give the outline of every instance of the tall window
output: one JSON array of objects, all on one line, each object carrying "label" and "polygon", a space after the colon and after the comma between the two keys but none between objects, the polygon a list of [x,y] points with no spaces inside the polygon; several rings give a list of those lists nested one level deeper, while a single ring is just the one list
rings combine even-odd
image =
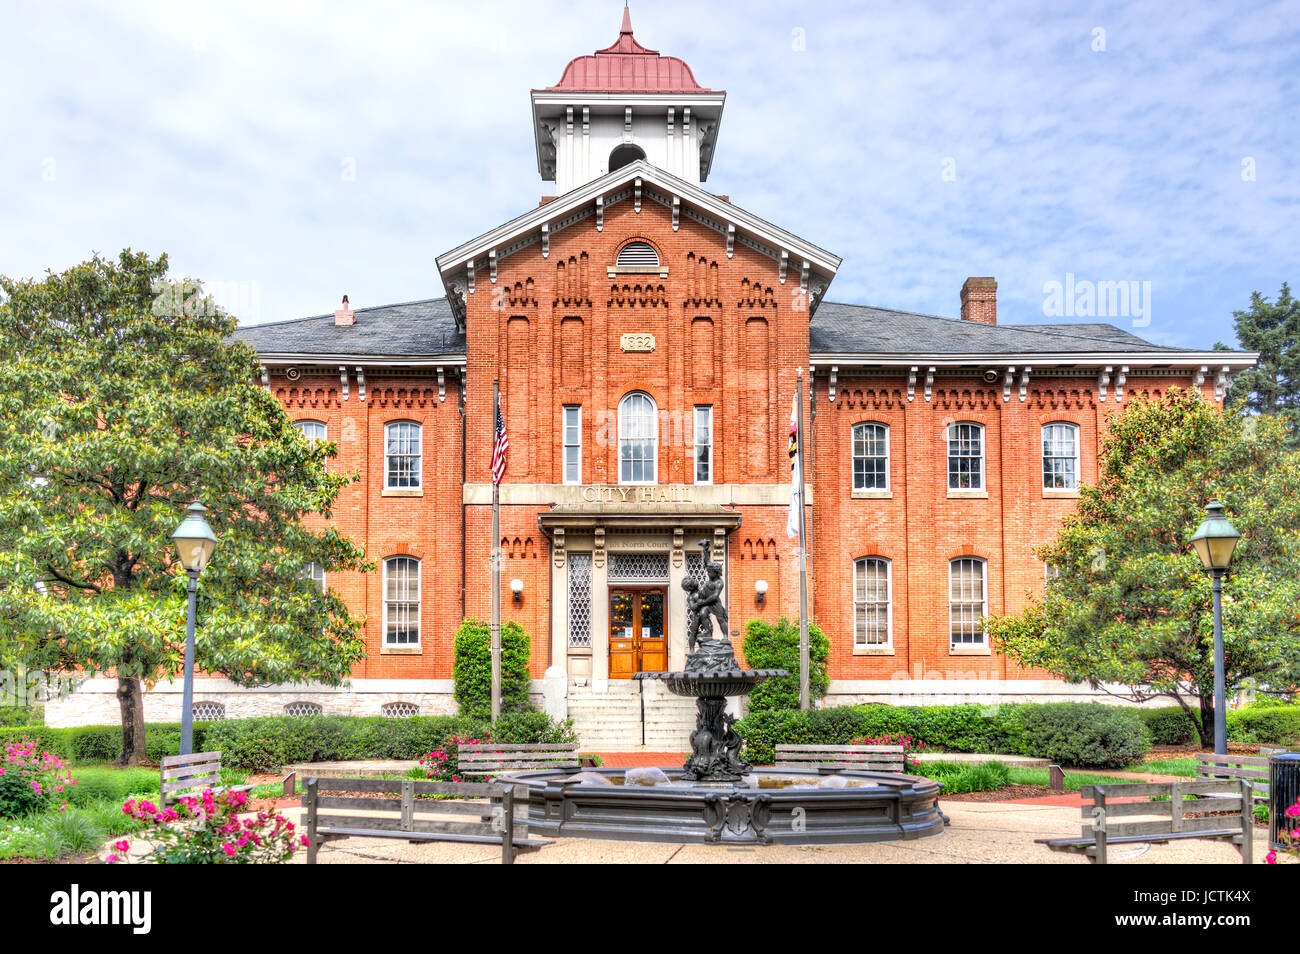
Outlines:
[{"label": "tall window", "polygon": [[393,489],[418,489],[421,485],[421,427],[417,422],[392,422],[386,426],[386,487]]},{"label": "tall window", "polygon": [[864,646],[887,647],[891,641],[891,562],[882,558],[865,558],[854,561],[854,589],[855,645]]},{"label": "tall window", "polygon": [[983,426],[975,423],[962,422],[950,424],[948,428],[948,486],[950,490],[983,490],[984,483]]},{"label": "tall window", "polygon": [[323,568],[318,564],[314,562],[310,562],[304,568],[303,575],[317,585],[322,593],[326,593],[326,580]]},{"label": "tall window", "polygon": [[625,484],[654,484],[657,478],[658,426],[656,405],[649,396],[641,392],[634,392],[624,397],[619,406],[619,480]]},{"label": "tall window", "polygon": [[874,423],[862,423],[854,425],[852,433],[853,471],[853,490],[886,490],[889,486],[889,430],[886,425]]},{"label": "tall window", "polygon": [[293,426],[302,433],[306,440],[313,445],[326,440],[326,426],[323,422],[312,420],[300,420],[294,422]]},{"label": "tall window", "polygon": [[977,558],[961,558],[950,561],[950,615],[951,643],[953,647],[983,646],[986,641],[982,620],[987,614],[986,587],[986,562]]},{"label": "tall window", "polygon": [[694,482],[698,484],[711,484],[713,480],[713,405],[696,405],[695,409],[694,428],[694,451],[695,471]]},{"label": "tall window", "polygon": [[563,482],[567,484],[581,484],[581,407],[577,405],[565,405],[562,410]]},{"label": "tall window", "polygon": [[393,557],[384,561],[383,585],[384,592],[383,615],[384,644],[388,646],[418,646],[420,639],[420,561],[411,557]]},{"label": "tall window", "polygon": [[1045,425],[1042,429],[1043,467],[1043,489],[1059,489],[1072,490],[1078,488],[1078,429],[1075,424],[1057,422]]}]

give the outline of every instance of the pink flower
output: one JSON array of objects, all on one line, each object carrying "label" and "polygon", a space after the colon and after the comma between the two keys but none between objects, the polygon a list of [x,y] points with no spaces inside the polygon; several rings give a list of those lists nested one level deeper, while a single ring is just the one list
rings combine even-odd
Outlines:
[{"label": "pink flower", "polygon": [[234,857],[238,851],[235,846],[227,842],[222,844],[222,850],[230,857]]},{"label": "pink flower", "polygon": [[1271,865],[1276,864],[1277,860],[1277,855],[1275,850],[1270,850],[1265,857],[1266,863]]},{"label": "pink flower", "polygon": [[117,855],[108,855],[105,859],[105,863],[112,864],[116,863],[120,860]]},{"label": "pink flower", "polygon": [[117,850],[123,852],[129,851],[130,845],[128,840],[123,839],[113,844],[113,847]]}]

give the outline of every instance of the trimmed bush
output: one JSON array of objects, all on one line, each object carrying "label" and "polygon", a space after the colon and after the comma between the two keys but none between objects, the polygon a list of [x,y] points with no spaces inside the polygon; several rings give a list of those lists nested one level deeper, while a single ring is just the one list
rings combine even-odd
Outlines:
[{"label": "trimmed bush", "polygon": [[1153,709],[1140,709],[1136,710],[1146,727],[1152,744],[1159,745],[1187,745],[1196,743],[1199,739],[1197,723],[1180,706],[1172,706]]},{"label": "trimmed bush", "polygon": [[[462,715],[483,719],[489,718],[491,713],[491,679],[490,628],[487,622],[476,619],[465,619],[457,631],[454,642],[454,695]],[[518,622],[510,621],[502,624],[502,689],[501,714],[533,711],[529,696],[531,681],[529,669],[531,640]]]},{"label": "trimmed bush", "polygon": [[1108,767],[1123,767],[1139,760],[1150,748],[1147,732],[1135,709],[1094,703],[1055,703],[1015,706],[1010,717],[1018,724],[1019,747],[1022,754],[1049,759],[1066,765]]},{"label": "trimmed bush", "polygon": [[[790,673],[789,677],[768,680],[756,687],[748,699],[749,712],[796,709],[799,705],[799,623],[782,616],[775,625],[763,620],[750,620],[746,627],[743,652],[747,667],[755,669],[785,669]],[[816,624],[809,622],[810,696],[814,702],[827,694],[830,681],[826,670],[830,647],[829,641]]]},{"label": "trimmed bush", "polygon": [[1227,729],[1228,739],[1235,742],[1285,745],[1300,742],[1300,706],[1292,705],[1279,706],[1266,704],[1261,707],[1253,704],[1243,709],[1227,712]]},{"label": "trimmed bush", "polygon": [[852,739],[902,733],[928,749],[962,752],[1014,753],[1046,758],[1072,765],[1120,766],[1136,761],[1150,747],[1143,724],[1133,708],[1089,703],[1062,703],[989,706],[969,705],[915,707],[868,705],[819,709],[803,712],[793,709],[752,712],[736,726],[745,741],[745,757],[761,765],[774,763],[776,744],[848,744]]}]

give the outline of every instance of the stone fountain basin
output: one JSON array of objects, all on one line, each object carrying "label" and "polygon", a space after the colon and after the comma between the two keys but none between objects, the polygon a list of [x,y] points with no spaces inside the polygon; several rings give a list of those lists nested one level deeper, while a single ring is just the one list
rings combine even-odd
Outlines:
[{"label": "stone fountain basin", "polygon": [[[946,822],[937,805],[941,784],[915,775],[842,770],[755,768],[752,774],[737,782],[692,782],[683,780],[681,767],[661,768],[668,780],[658,785],[624,784],[626,769],[548,770],[508,776],[516,788],[516,811],[522,816],[526,802],[529,830],[548,836],[660,843],[747,845],[775,844],[802,845],[850,844],[913,839],[941,834]],[[842,780],[826,783],[829,776]]]},{"label": "stone fountain basin", "polygon": [[693,672],[686,671],[666,672],[643,672],[634,674],[633,679],[662,681],[675,695],[689,697],[724,697],[748,695],[759,684],[770,678],[781,678],[789,675],[788,671],[779,669],[764,669],[750,670],[736,668],[730,669]]}]

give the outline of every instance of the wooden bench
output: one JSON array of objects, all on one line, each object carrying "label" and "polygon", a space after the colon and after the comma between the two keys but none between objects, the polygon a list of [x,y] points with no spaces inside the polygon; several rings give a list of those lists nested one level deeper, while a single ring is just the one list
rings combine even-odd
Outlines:
[{"label": "wooden bench", "polygon": [[[524,819],[516,819],[513,786],[491,783],[463,783],[365,778],[311,778],[307,779],[302,803],[306,811],[308,864],[316,864],[318,850],[325,840],[346,837],[396,838],[412,841],[444,841],[491,844],[501,843],[503,864],[512,864],[518,849],[540,847],[553,841],[527,838]],[[465,799],[487,799],[490,810],[484,814],[485,802],[416,797],[427,795],[450,795]],[[368,797],[359,793],[390,795],[395,797]]]},{"label": "wooden bench", "polygon": [[188,792],[211,788],[215,794],[223,791],[242,792],[252,791],[253,785],[221,786],[220,751],[163,757],[160,764],[160,795],[163,808],[177,801]]},{"label": "wooden bench", "polygon": [[581,768],[577,743],[536,743],[532,744],[460,743],[458,750],[458,770],[463,777],[494,778],[505,773],[530,770],[563,769],[576,771]]},{"label": "wooden bench", "polygon": [[1196,758],[1196,773],[1198,777],[1209,778],[1248,779],[1252,783],[1254,799],[1267,802],[1269,795],[1269,757],[1262,756],[1217,755],[1213,753],[1197,753]]},{"label": "wooden bench", "polygon": [[901,773],[905,770],[904,746],[900,745],[863,744],[859,745],[793,745],[777,744],[775,751],[777,768],[815,768],[824,774],[846,769],[880,772]]},{"label": "wooden bench", "polygon": [[1121,844],[1160,843],[1188,839],[1230,839],[1240,852],[1243,864],[1252,864],[1253,838],[1252,786],[1248,779],[1231,780],[1192,780],[1162,783],[1130,783],[1084,786],[1080,792],[1085,800],[1081,810],[1084,823],[1081,838],[1036,839],[1035,843],[1046,844],[1051,850],[1084,853],[1092,864],[1107,864],[1108,846]]}]

